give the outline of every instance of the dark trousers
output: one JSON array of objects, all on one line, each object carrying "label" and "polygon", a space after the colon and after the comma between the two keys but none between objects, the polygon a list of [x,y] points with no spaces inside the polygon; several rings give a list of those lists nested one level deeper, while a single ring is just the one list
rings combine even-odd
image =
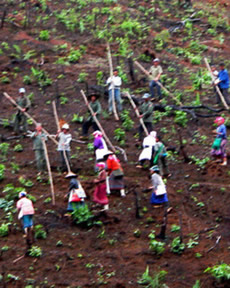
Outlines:
[{"label": "dark trousers", "polygon": [[[64,155],[63,151],[59,151],[60,153],[61,166],[61,170],[64,171],[68,171]],[[66,151],[65,150],[66,154],[69,164],[70,166],[70,151]]]},{"label": "dark trousers", "polygon": [[[224,89],[219,87],[220,90],[227,104],[230,105],[229,97],[228,92],[228,88],[226,88]],[[221,103],[221,100],[219,95],[217,91],[216,94],[216,103],[219,104]]]},{"label": "dark trousers", "polygon": [[160,99],[162,99],[161,87],[160,86],[156,81],[152,80],[151,82],[150,80],[149,86],[150,90],[151,98],[155,98],[155,94],[154,92],[155,88],[156,88],[159,100]]},{"label": "dark trousers", "polygon": [[94,123],[92,120],[88,120],[84,122],[82,126],[82,134],[83,136],[87,136],[88,135],[88,131],[90,127],[91,126],[92,126],[94,131],[99,130],[99,129],[97,125],[95,121]]},{"label": "dark trousers", "polygon": [[[150,132],[151,132],[153,128],[152,125],[152,123],[150,122],[144,122],[145,125],[149,133]],[[142,140],[143,138],[143,133],[144,131],[142,125],[140,125],[139,128],[139,140]]]}]

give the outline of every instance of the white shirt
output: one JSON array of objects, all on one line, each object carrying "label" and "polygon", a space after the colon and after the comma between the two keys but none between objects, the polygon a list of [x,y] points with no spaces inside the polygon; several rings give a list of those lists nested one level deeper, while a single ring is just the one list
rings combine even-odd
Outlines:
[{"label": "white shirt", "polygon": [[155,146],[156,142],[156,138],[149,135],[148,136],[144,138],[142,146],[143,146],[143,148],[151,146]]},{"label": "white shirt", "polygon": [[[60,134],[58,136],[59,140],[58,145],[58,149],[56,150],[60,151],[67,150],[65,151],[70,151],[70,143],[72,139],[72,138],[71,134],[67,133],[69,134],[65,134],[64,132],[60,132]],[[63,145],[64,143],[64,147]]]},{"label": "white shirt", "polygon": [[109,84],[110,84],[109,89],[110,90],[114,88],[116,89],[120,89],[120,87],[122,83],[121,77],[117,76],[111,76],[113,77],[109,77],[106,83]]}]

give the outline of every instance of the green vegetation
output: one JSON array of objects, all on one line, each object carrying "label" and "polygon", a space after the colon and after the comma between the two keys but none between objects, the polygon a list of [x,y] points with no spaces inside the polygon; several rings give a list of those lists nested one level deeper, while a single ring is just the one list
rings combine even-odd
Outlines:
[{"label": "green vegetation", "polygon": [[208,273],[215,277],[218,280],[230,280],[230,265],[229,265],[225,263],[221,263],[223,264],[216,265],[212,267],[207,267],[209,268],[205,269],[204,273]]},{"label": "green vegetation", "polygon": [[35,234],[35,238],[38,239],[45,239],[47,238],[47,234],[45,230],[44,229],[43,225],[39,224],[40,225],[35,225],[34,230]]},{"label": "green vegetation", "polygon": [[159,255],[163,254],[164,250],[165,250],[164,245],[165,247],[165,243],[161,242],[156,240],[155,231],[153,230],[148,236],[150,239],[149,245],[149,249],[155,253],[155,254]]},{"label": "green vegetation", "polygon": [[79,206],[73,213],[72,211],[72,217],[75,224],[79,225],[83,225],[88,227],[93,225],[93,216],[88,207],[86,204]]},{"label": "green vegetation", "polygon": [[37,258],[42,256],[42,249],[40,247],[36,246],[32,246],[29,250],[29,256],[34,257],[36,257]]},{"label": "green vegetation", "polygon": [[155,273],[152,277],[149,273],[149,266],[147,266],[145,271],[142,275],[137,282],[138,284],[143,285],[144,285],[145,288],[164,288],[168,287],[166,285],[162,283],[164,280],[167,273],[166,271],[162,270],[157,273]]},{"label": "green vegetation", "polygon": [[182,254],[185,248],[185,244],[181,242],[180,237],[175,237],[177,238],[174,238],[170,246],[171,246],[171,251],[176,254]]}]

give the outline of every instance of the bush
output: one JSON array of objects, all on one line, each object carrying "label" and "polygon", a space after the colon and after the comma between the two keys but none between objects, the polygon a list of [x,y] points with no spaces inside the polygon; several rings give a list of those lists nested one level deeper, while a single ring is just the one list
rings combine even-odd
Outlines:
[{"label": "bush", "polygon": [[9,233],[9,231],[8,224],[4,224],[4,222],[0,227],[0,237],[4,237],[8,235]]},{"label": "bush", "polygon": [[205,273],[209,273],[213,276],[218,280],[229,280],[230,278],[230,265],[223,263],[222,264],[213,266],[214,267],[209,267],[203,272]]},{"label": "bush", "polygon": [[49,31],[47,30],[44,30],[40,31],[39,37],[42,41],[46,41],[50,39]]},{"label": "bush", "polygon": [[93,216],[88,207],[85,203],[84,205],[80,206],[79,208],[72,212],[72,216],[75,223],[76,224],[82,224],[88,226],[92,226],[93,224]]},{"label": "bush", "polygon": [[175,237],[177,238],[174,238],[171,244],[171,251],[174,253],[178,254],[182,254],[185,248],[185,244],[181,242],[180,237]]},{"label": "bush", "polygon": [[44,228],[43,225],[39,224],[40,225],[36,225],[34,228],[35,234],[35,238],[38,239],[45,239],[47,238],[47,234],[45,230],[42,229]]},{"label": "bush", "polygon": [[8,201],[17,199],[19,193],[23,191],[24,191],[26,190],[22,187],[14,187],[14,185],[10,183],[6,185],[5,186],[2,192],[5,193],[6,193],[5,199]]},{"label": "bush", "polygon": [[164,252],[165,248],[164,249],[165,243],[158,241],[155,239],[155,232],[154,230],[147,236],[150,238],[149,249],[155,253],[155,254],[160,255]]},{"label": "bush", "polygon": [[34,257],[40,257],[42,254],[42,249],[40,247],[36,246],[32,246],[29,250],[29,256]]}]

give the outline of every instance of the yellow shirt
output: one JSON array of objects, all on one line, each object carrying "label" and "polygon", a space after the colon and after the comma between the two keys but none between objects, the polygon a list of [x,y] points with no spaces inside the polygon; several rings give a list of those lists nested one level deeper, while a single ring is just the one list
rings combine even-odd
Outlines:
[{"label": "yellow shirt", "polygon": [[159,65],[157,67],[153,66],[152,65],[149,71],[149,73],[151,73],[149,76],[149,80],[154,80],[158,75],[163,73],[162,67]]}]

